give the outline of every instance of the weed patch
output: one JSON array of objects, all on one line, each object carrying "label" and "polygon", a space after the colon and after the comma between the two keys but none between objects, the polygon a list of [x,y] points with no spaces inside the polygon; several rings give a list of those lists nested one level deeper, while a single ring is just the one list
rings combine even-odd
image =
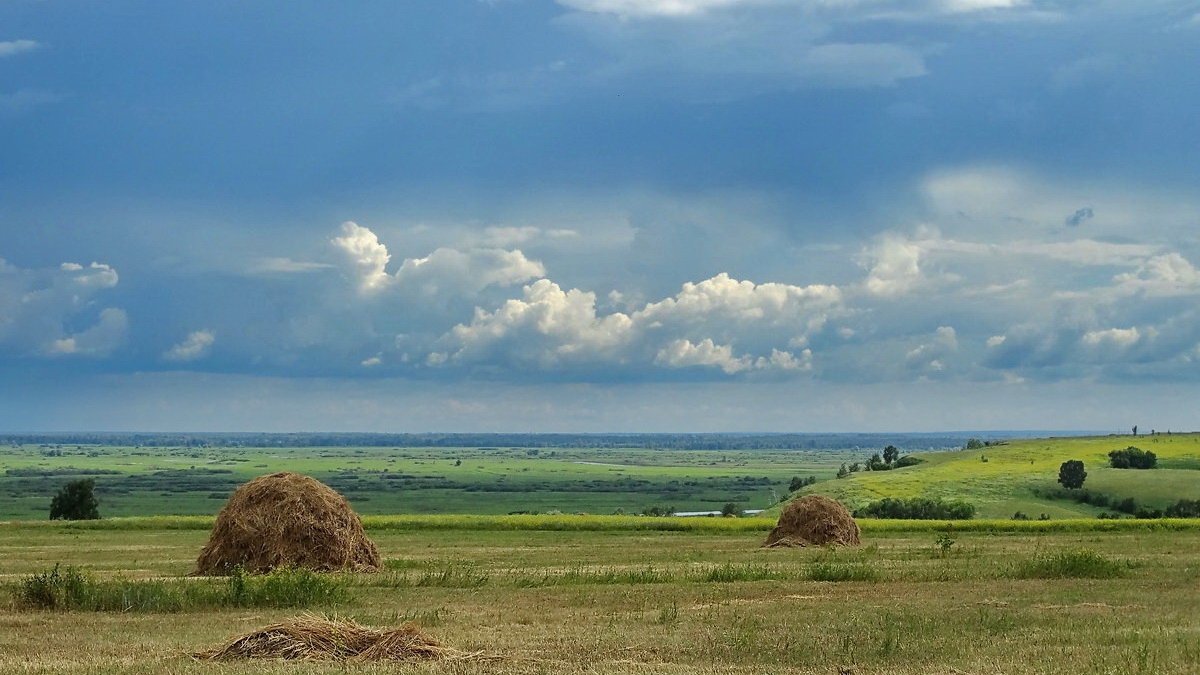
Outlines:
[{"label": "weed patch", "polygon": [[1020,563],[1014,568],[1013,577],[1029,579],[1082,578],[1102,579],[1124,577],[1132,567],[1130,562],[1111,559],[1089,549],[1079,549],[1051,554],[1038,554],[1031,559]]},{"label": "weed patch", "polygon": [[82,569],[56,566],[51,570],[22,579],[16,589],[16,605],[22,609],[43,610],[117,612],[180,612],[232,607],[292,608],[334,604],[346,600],[346,591],[337,579],[301,569],[287,569],[260,576],[249,576],[239,571],[221,580],[194,579],[138,580],[119,579],[98,580]]}]

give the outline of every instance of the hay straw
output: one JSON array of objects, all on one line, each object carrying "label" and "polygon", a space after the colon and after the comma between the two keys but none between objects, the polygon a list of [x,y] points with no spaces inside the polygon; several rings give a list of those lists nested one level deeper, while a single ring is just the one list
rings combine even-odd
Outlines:
[{"label": "hay straw", "polygon": [[217,517],[208,542],[198,557],[196,575],[229,574],[236,566],[253,573],[266,572],[279,567],[301,567],[317,571],[341,571],[374,572],[381,568],[381,559],[378,549],[366,536],[360,519],[343,496],[319,481],[296,473],[282,472],[259,477],[239,487],[230,498]]},{"label": "hay straw", "polygon": [[776,527],[771,532],[762,546],[770,548],[835,545],[842,546],[856,546],[861,543],[859,527],[848,510],[836,501],[820,495],[807,495],[793,501],[783,509]]},{"label": "hay straw", "polygon": [[463,652],[444,646],[435,639],[425,634],[415,624],[406,623],[396,628],[378,629],[363,626],[351,620],[306,614],[235,637],[221,647],[192,655],[197,659],[222,661],[248,659],[363,661],[495,660],[481,652]]}]

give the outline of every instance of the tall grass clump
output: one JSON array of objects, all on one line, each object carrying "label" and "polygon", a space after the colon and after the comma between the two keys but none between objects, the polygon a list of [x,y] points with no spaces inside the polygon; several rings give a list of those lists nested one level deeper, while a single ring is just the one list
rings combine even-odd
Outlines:
[{"label": "tall grass clump", "polygon": [[1096,579],[1116,578],[1125,576],[1132,567],[1130,562],[1110,559],[1090,549],[1079,549],[1049,554],[1037,554],[1031,559],[1018,563],[1013,571],[1015,578],[1035,579],[1085,578]]},{"label": "tall grass clump", "polygon": [[225,591],[225,596],[230,606],[247,607],[264,607],[295,608],[339,603],[347,598],[346,586],[336,577],[300,568],[283,568],[264,575],[249,575],[239,570],[229,577]]},{"label": "tall grass clump", "polygon": [[84,570],[56,565],[52,570],[23,578],[16,587],[16,605],[23,609],[75,611],[162,612],[169,613],[234,607],[251,608],[295,608],[335,604],[346,598],[346,590],[338,579],[301,569],[285,569],[259,576],[251,576],[238,571],[223,579],[98,580]]}]

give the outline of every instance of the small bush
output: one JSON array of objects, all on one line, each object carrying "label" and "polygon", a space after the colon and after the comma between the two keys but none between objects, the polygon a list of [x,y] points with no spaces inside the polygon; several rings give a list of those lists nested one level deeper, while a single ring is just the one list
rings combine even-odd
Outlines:
[{"label": "small bush", "polygon": [[936,550],[943,558],[949,555],[956,541],[950,534],[949,532],[941,532],[935,541]]},{"label": "small bush", "polygon": [[1129,497],[1119,501],[1114,501],[1111,506],[1116,510],[1128,514],[1136,514],[1139,508],[1139,506],[1134,498]]},{"label": "small bush", "polygon": [[1079,549],[1051,554],[1040,554],[1018,565],[1014,574],[1017,578],[1035,578],[1044,579],[1067,578],[1093,578],[1097,579],[1123,577],[1132,566],[1127,562],[1115,561],[1089,549]]},{"label": "small bush", "polygon": [[1194,500],[1181,499],[1173,505],[1169,506],[1165,512],[1165,516],[1171,518],[1196,518],[1200,517],[1200,499]]},{"label": "small bush", "polygon": [[80,601],[85,594],[89,580],[81,571],[74,567],[61,568],[57,563],[52,570],[22,579],[18,589],[18,604],[23,607],[49,609],[69,608]]}]

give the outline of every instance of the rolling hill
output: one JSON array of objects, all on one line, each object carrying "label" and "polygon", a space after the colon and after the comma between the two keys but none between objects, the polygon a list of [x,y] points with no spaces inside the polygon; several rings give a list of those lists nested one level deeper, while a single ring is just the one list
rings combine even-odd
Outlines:
[{"label": "rolling hill", "polygon": [[[921,464],[888,471],[854,473],[845,478],[823,481],[804,489],[800,494],[816,493],[831,496],[855,508],[886,497],[927,497],[965,500],[978,508],[978,517],[1005,518],[1019,511],[1036,518],[1043,513],[1053,518],[1096,516],[1107,510],[1065,499],[1046,499],[1045,493],[1056,490],[1059,464],[1072,458],[1084,461],[1088,473],[1084,489],[1119,499],[1131,498],[1148,507],[1163,508],[1181,499],[1200,499],[1200,434],[1153,435],[1026,439],[980,449],[920,453]],[[1131,446],[1153,451],[1159,457],[1158,467],[1151,470],[1113,469],[1108,466],[1108,452]]]}]

